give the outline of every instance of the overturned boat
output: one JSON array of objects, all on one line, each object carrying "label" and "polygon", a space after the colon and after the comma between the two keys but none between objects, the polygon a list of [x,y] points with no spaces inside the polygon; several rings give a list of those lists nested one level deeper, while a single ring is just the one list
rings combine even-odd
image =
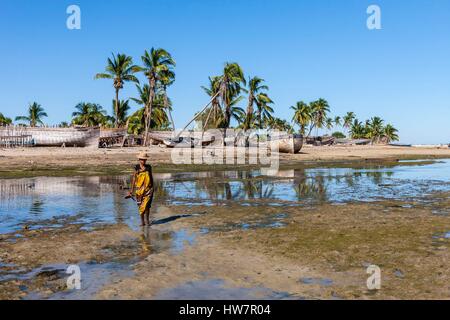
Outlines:
[{"label": "overturned boat", "polygon": [[186,132],[182,135],[177,135],[172,131],[168,131],[166,132],[152,132],[148,134],[148,135],[151,140],[151,144],[164,146],[168,148],[192,148],[198,146],[202,146],[202,147],[210,145],[216,141],[216,137],[208,133],[194,132]]},{"label": "overturned boat", "polygon": [[304,140],[303,135],[299,134],[278,133],[280,134],[270,134],[270,140],[271,148],[276,147],[272,144],[274,143],[278,144],[278,149],[280,153],[298,154],[301,150],[303,146]]}]

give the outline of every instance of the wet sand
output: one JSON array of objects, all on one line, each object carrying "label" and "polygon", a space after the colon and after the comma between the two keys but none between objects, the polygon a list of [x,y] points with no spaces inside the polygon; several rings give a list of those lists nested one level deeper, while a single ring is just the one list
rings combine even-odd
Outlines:
[{"label": "wet sand", "polygon": [[[150,228],[134,231],[125,225],[103,226],[91,231],[83,231],[77,226],[67,226],[61,229],[18,232],[24,237],[17,239],[17,234],[4,236],[0,242],[1,260],[3,264],[14,264],[14,268],[27,270],[57,263],[61,265],[84,262],[106,263],[112,261],[125,261],[133,273],[126,276],[116,276],[98,289],[90,298],[105,299],[205,298],[201,283],[221,280],[222,298],[231,298],[227,294],[236,290],[246,290],[247,295],[255,290],[255,296],[239,296],[243,298],[330,299],[450,299],[449,249],[450,241],[444,234],[450,230],[450,221],[447,216],[434,215],[428,208],[403,209],[399,201],[373,204],[329,205],[308,208],[288,207],[283,208],[267,207],[254,208],[250,214],[248,208],[237,206],[183,208],[179,207],[164,207],[155,216],[162,222]],[[0,299],[26,298],[30,292],[41,298],[55,298],[54,294],[65,290],[65,275],[61,272],[47,272],[26,280],[13,280],[0,283]],[[371,264],[377,264],[382,270],[382,290],[371,291],[366,288],[366,267]],[[184,235],[175,249],[158,248],[162,241],[160,235],[168,231],[182,231]],[[166,224],[163,219],[179,214],[202,213],[173,220]],[[188,296],[183,296],[182,287],[193,288]],[[244,228],[235,227],[245,222],[249,225]],[[448,196],[444,206],[450,205]],[[272,223],[279,221],[278,227]]]},{"label": "wet sand", "polygon": [[[75,175],[95,175],[106,174],[111,175],[131,172],[132,165],[136,162],[135,156],[142,151],[148,151],[151,156],[150,161],[154,166],[156,171],[164,172],[179,171],[211,170],[219,168],[243,168],[247,165],[228,164],[211,166],[194,164],[190,165],[174,165],[171,158],[172,149],[163,148],[155,146],[146,149],[140,148],[96,149],[82,148],[40,148],[0,149],[0,177],[36,176]],[[380,146],[333,146],[319,147],[305,146],[300,153],[295,155],[285,154],[279,154],[280,163],[281,167],[303,165],[317,165],[328,163],[344,162],[349,163],[371,161],[389,161],[401,159],[415,159],[450,158],[450,148],[427,148]]]},{"label": "wet sand", "polygon": [[[379,164],[366,166],[359,162],[341,168],[335,163],[329,168],[304,169],[280,171],[280,176],[269,177],[255,173],[224,172],[180,173],[161,181],[160,194],[154,209],[155,225],[150,228],[137,228],[132,204],[123,200],[122,178],[93,177],[77,178],[33,178],[35,185],[26,179],[3,180],[6,199],[14,204],[17,198],[24,204],[11,207],[23,216],[67,208],[77,208],[71,215],[33,221],[16,219],[14,224],[3,222],[8,233],[0,235],[0,299],[256,299],[450,299],[450,239],[448,161],[426,161],[396,162],[384,161]],[[65,269],[72,264],[80,265],[82,275],[82,290],[67,290]],[[381,270],[381,290],[373,291],[366,287],[368,265],[378,265]],[[88,209],[77,205],[80,201],[101,210],[100,217],[90,212],[76,214]],[[114,200],[110,207],[98,206],[105,199]],[[105,213],[116,218],[102,220]],[[48,193],[57,193],[52,197],[46,198]],[[30,198],[33,211],[28,207]]]}]

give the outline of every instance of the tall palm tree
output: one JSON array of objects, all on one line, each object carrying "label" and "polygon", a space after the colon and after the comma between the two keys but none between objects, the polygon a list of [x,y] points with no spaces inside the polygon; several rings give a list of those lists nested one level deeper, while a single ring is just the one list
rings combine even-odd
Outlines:
[{"label": "tall palm tree", "polygon": [[146,105],[145,106],[145,131],[144,144],[147,145],[147,138],[150,127],[152,114],[153,101],[156,95],[157,82],[160,81],[164,74],[167,74],[168,72],[172,72],[173,68],[176,64],[170,53],[165,50],[161,48],[156,49],[151,47],[150,53],[146,50],[141,58],[143,63],[143,67],[141,70],[143,71],[149,82],[149,97]]},{"label": "tall palm tree", "polygon": [[8,125],[12,123],[12,119],[9,118],[5,116],[1,113],[0,114],[0,126],[3,126]]},{"label": "tall palm tree", "polygon": [[349,129],[352,125],[353,124],[356,117],[354,112],[347,112],[347,113],[343,118],[343,126],[344,128]]},{"label": "tall palm tree", "polygon": [[226,62],[224,68],[223,73],[220,77],[220,94],[222,102],[224,106],[224,128],[226,129],[230,127],[232,115],[231,103],[240,95],[243,84],[245,86],[246,82],[244,74],[242,69],[238,63],[230,63]]},{"label": "tall palm tree", "polygon": [[387,124],[384,128],[383,132],[383,136],[385,140],[386,143],[390,143],[394,141],[399,141],[398,130],[390,124]]},{"label": "tall palm tree", "polygon": [[132,82],[139,83],[138,79],[136,78],[135,73],[141,70],[137,65],[133,65],[132,57],[128,56],[124,54],[118,54],[117,56],[113,54],[112,59],[108,57],[107,65],[104,73],[100,73],[96,74],[95,79],[113,79],[113,85],[115,89],[115,108],[114,113],[116,122],[115,123],[115,127],[118,127],[118,123],[119,103],[119,92],[123,87],[125,82]]},{"label": "tall palm tree", "polygon": [[88,127],[93,127],[105,123],[106,117],[106,111],[98,104],[81,102],[75,106],[76,111],[72,113],[72,124]]},{"label": "tall palm tree", "polygon": [[47,117],[48,117],[47,113],[44,110],[41,105],[36,102],[33,102],[33,103],[29,105],[28,111],[28,115],[26,116],[19,116],[14,119],[17,121],[22,121],[29,122],[30,127],[35,127],[39,124],[43,124],[42,118]]},{"label": "tall palm tree", "polygon": [[326,123],[327,115],[330,111],[330,107],[328,103],[325,99],[320,98],[320,99],[311,103],[312,113],[312,125],[310,128],[310,133],[315,126],[316,130],[323,128]]},{"label": "tall palm tree", "polygon": [[302,101],[298,101],[295,106],[291,106],[291,109],[295,110],[294,111],[294,115],[292,121],[300,127],[300,133],[305,136],[307,126],[311,124],[312,118],[312,111],[311,106],[306,103]]},{"label": "tall palm tree", "polygon": [[264,90],[269,90],[268,86],[263,84],[264,80],[260,78],[255,76],[255,77],[249,79],[248,86],[248,102],[247,106],[246,115],[243,127],[244,130],[249,130],[254,124],[253,122],[254,104],[257,103],[257,97],[258,93]]}]

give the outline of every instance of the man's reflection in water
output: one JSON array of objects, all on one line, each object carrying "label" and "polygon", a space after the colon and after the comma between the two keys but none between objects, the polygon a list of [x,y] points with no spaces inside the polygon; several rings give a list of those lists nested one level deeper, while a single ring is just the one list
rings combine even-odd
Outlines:
[{"label": "man's reflection in water", "polygon": [[145,255],[152,253],[152,249],[149,228],[142,228],[142,231],[140,237],[142,250],[142,254]]}]

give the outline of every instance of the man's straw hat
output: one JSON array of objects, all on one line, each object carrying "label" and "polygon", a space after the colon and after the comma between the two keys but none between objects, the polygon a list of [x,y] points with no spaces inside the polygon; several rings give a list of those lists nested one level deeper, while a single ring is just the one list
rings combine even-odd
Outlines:
[{"label": "man's straw hat", "polygon": [[142,152],[138,154],[137,158],[140,160],[142,159],[143,160],[147,160],[149,159],[149,155],[147,153],[143,152]]}]

